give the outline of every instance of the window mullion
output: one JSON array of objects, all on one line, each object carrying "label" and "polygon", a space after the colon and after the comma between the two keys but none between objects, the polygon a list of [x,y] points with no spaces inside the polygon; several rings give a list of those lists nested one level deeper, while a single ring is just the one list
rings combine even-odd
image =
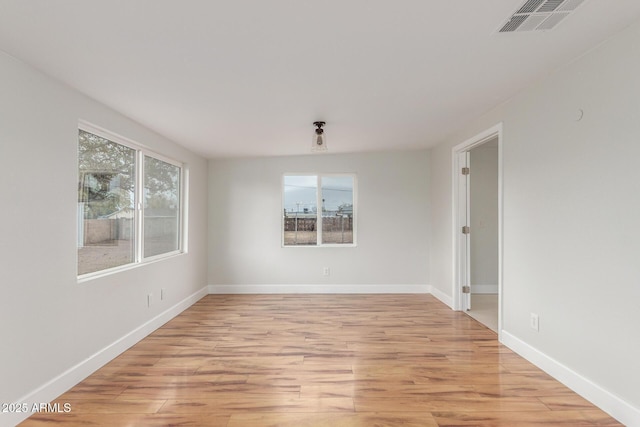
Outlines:
[{"label": "window mullion", "polygon": [[143,236],[144,224],[144,205],[143,200],[144,184],[143,180],[144,174],[144,153],[138,149],[136,159],[136,186],[135,190],[136,222],[136,262],[140,263],[143,259],[144,249],[144,240]]},{"label": "window mullion", "polygon": [[323,212],[322,194],[321,179],[321,175],[318,173],[316,187],[317,199],[316,203],[317,209],[316,225],[317,229],[317,244],[318,246],[322,245],[322,218]]}]

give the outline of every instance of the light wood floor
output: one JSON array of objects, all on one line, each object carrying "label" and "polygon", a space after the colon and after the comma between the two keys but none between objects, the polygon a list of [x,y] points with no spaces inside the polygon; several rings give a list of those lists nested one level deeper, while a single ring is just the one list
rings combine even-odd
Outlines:
[{"label": "light wood floor", "polygon": [[497,342],[496,334],[462,312],[454,312],[429,295],[209,295],[56,400],[71,405],[70,414],[36,414],[26,421],[23,426],[55,425],[144,426],[190,425],[211,426],[510,426],[613,426],[619,423]]}]

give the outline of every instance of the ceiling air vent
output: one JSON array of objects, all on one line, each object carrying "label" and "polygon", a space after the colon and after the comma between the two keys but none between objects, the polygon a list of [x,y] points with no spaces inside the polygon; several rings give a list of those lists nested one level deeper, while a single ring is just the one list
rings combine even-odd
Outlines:
[{"label": "ceiling air vent", "polygon": [[548,0],[536,11],[539,12],[552,12],[556,10],[560,5],[560,4],[564,3],[564,0]]},{"label": "ceiling air vent", "polygon": [[545,0],[529,0],[515,13],[517,14],[521,14],[532,13],[536,11]]},{"label": "ceiling air vent", "polygon": [[587,0],[527,0],[503,25],[498,32],[502,33],[513,32],[540,31],[547,31],[554,28],[572,12]]}]

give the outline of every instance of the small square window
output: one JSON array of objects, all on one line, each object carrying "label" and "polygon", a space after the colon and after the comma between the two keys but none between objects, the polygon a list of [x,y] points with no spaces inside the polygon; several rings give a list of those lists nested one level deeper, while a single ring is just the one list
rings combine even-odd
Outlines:
[{"label": "small square window", "polygon": [[355,245],[355,200],[356,176],[351,174],[298,175],[286,174],[283,180],[283,246],[290,246]]}]

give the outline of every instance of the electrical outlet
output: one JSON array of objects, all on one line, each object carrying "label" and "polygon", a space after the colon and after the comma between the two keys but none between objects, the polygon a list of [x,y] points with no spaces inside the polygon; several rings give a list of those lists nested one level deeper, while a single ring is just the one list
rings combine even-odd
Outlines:
[{"label": "electrical outlet", "polygon": [[534,313],[531,313],[530,316],[530,324],[531,328],[537,332],[539,332],[539,318],[538,314]]},{"label": "electrical outlet", "polygon": [[330,267],[324,267],[323,270],[323,276],[330,276]]},{"label": "electrical outlet", "polygon": [[166,294],[166,290],[163,288],[161,288],[160,293],[160,299],[162,302],[165,298]]},{"label": "electrical outlet", "polygon": [[153,294],[148,294],[147,297],[148,307],[150,307],[153,303]]}]

